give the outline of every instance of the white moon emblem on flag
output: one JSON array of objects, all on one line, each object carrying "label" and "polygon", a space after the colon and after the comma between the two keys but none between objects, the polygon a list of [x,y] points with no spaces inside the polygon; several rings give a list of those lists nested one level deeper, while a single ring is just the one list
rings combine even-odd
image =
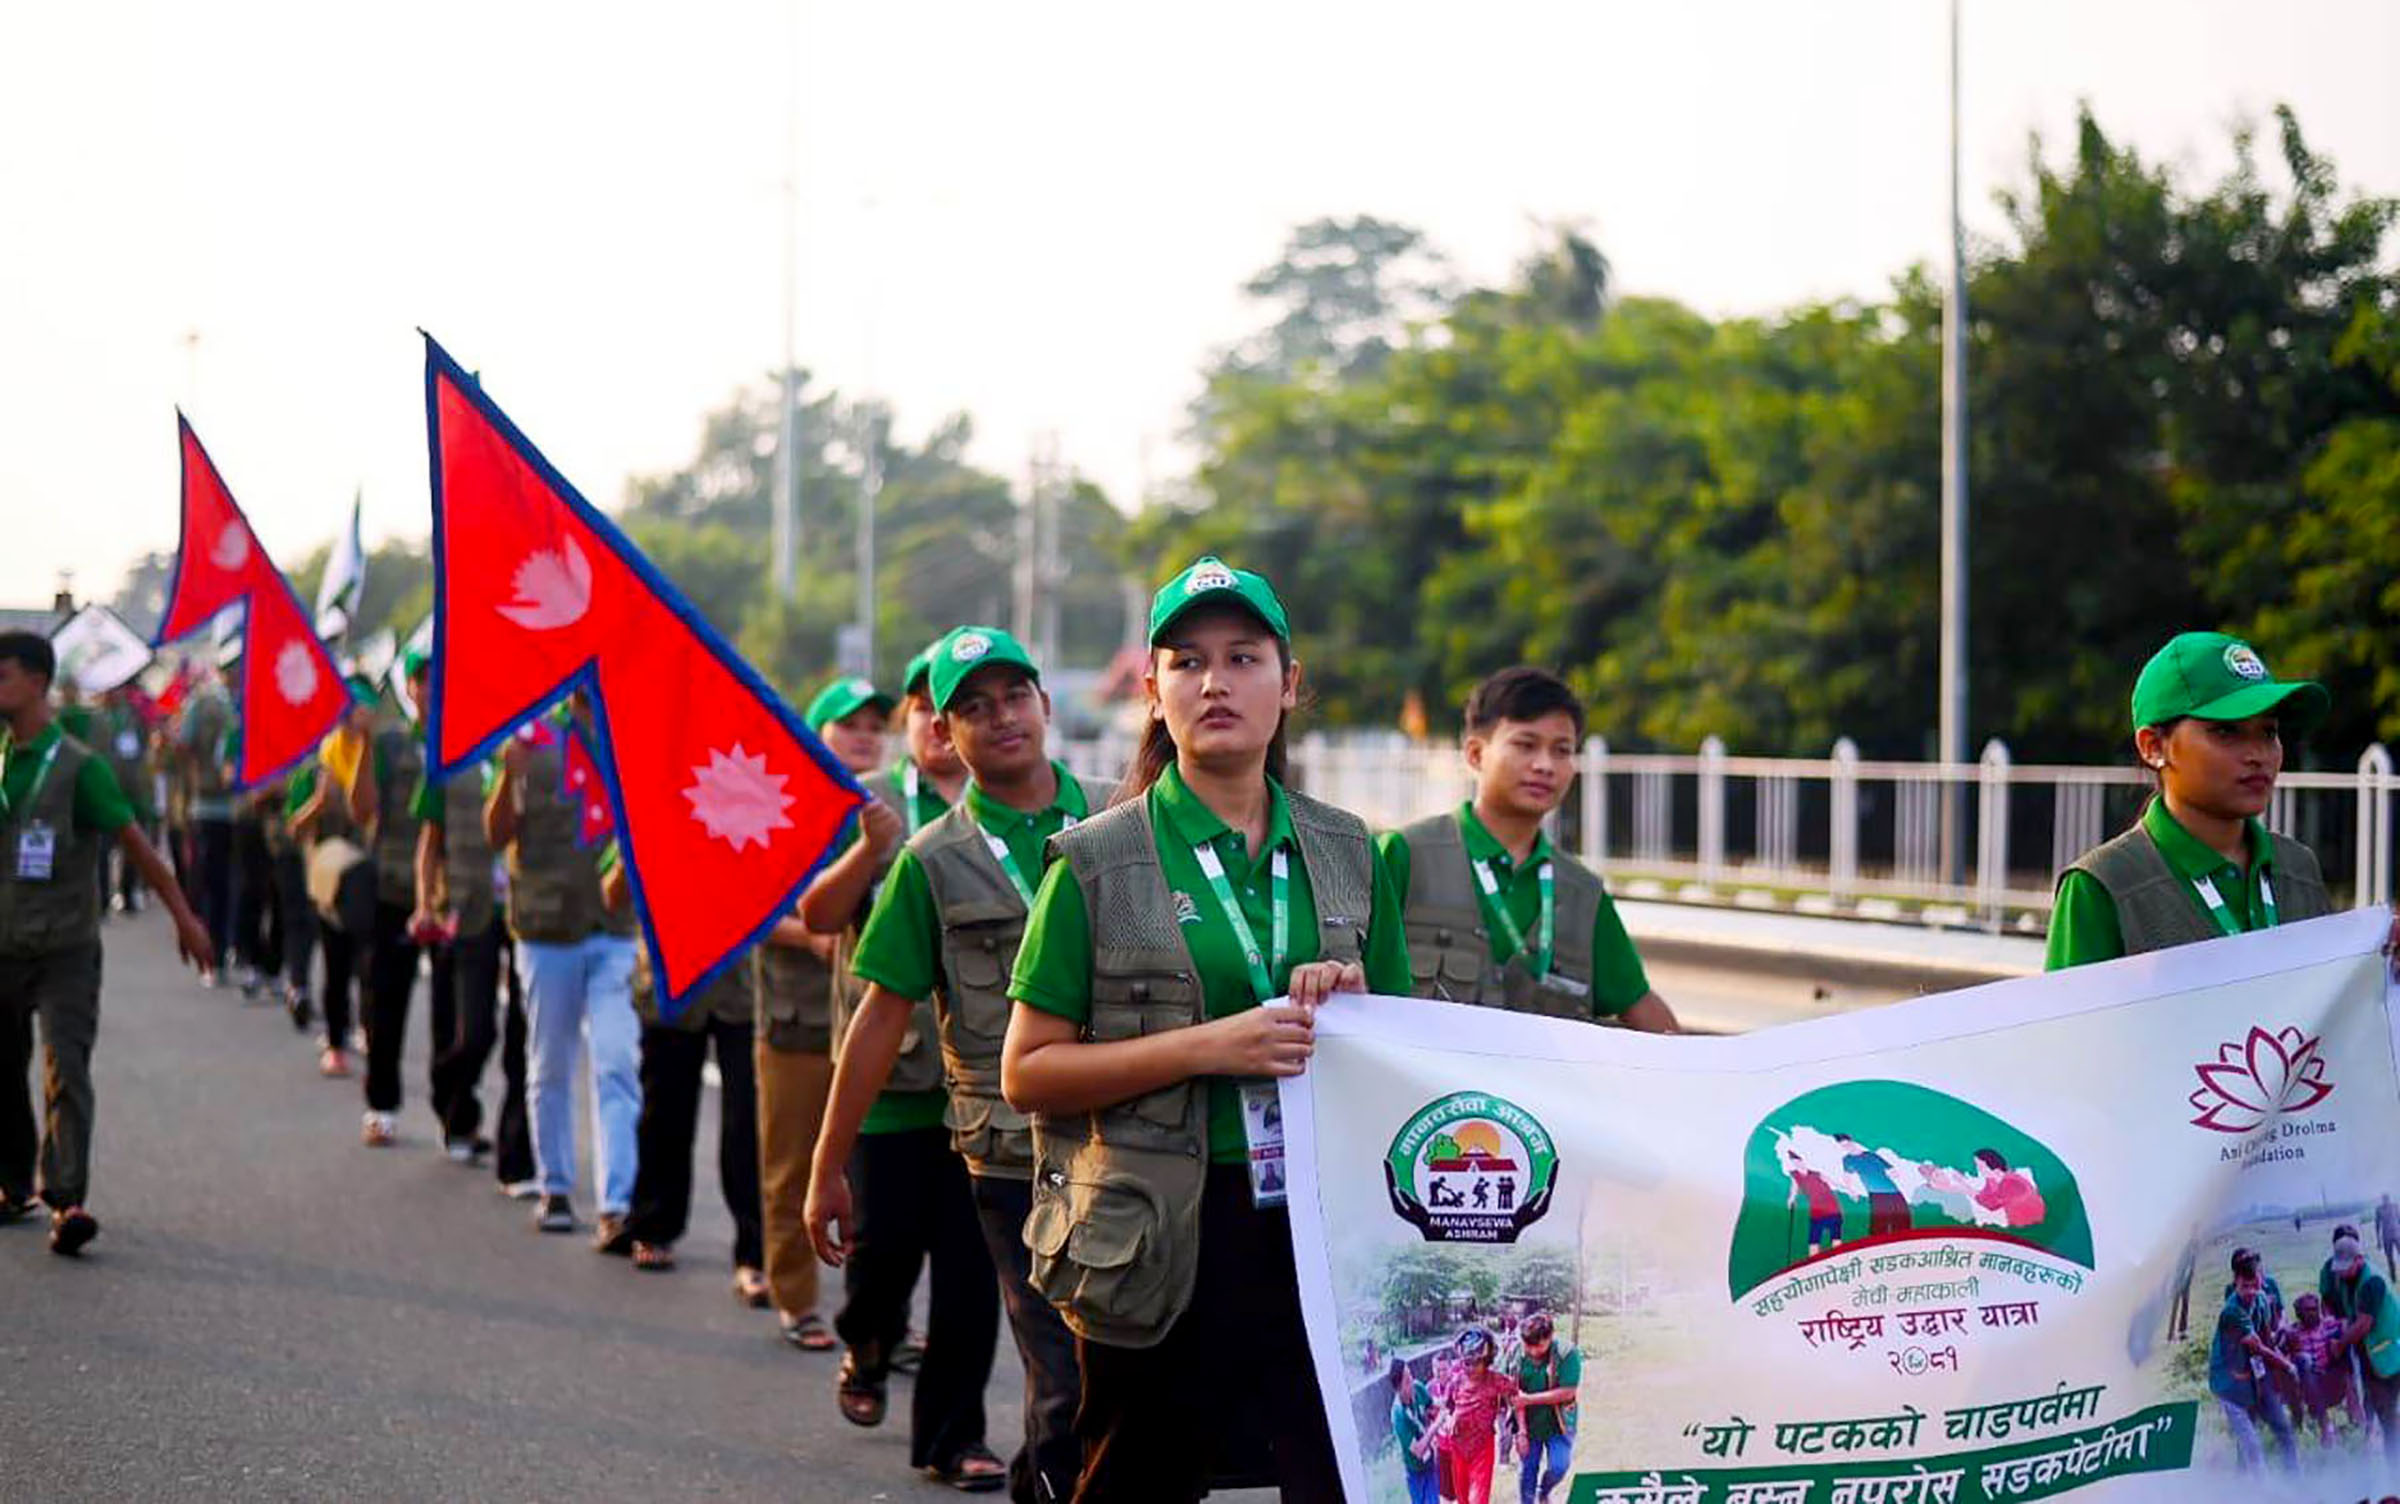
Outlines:
[{"label": "white moon emblem on flag", "polygon": [[210,559],[221,570],[229,572],[240,569],[249,557],[250,545],[247,529],[240,521],[234,521],[226,525],[217,536],[210,551]]},{"label": "white moon emblem on flag", "polygon": [[287,704],[298,706],[305,704],[315,693],[318,682],[318,669],[313,656],[304,642],[295,640],[286,642],[275,658],[274,672],[277,691]]},{"label": "white moon emblem on flag", "polygon": [[564,538],[561,550],[537,549],[520,562],[511,578],[515,600],[495,607],[499,614],[518,626],[535,631],[553,631],[573,625],[588,612],[594,582],[589,560],[571,535]]},{"label": "white moon emblem on flag", "polygon": [[748,754],[738,741],[729,752],[711,749],[709,765],[692,769],[696,782],[682,793],[692,806],[692,815],[712,837],[728,842],[738,853],[751,844],[766,848],[774,831],[793,828],[785,812],[795,799],[784,791],[787,777],[769,773],[764,755]]}]

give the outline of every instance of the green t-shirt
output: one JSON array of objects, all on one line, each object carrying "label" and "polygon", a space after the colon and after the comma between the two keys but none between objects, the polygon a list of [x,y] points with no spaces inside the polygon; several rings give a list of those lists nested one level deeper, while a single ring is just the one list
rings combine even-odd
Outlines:
[{"label": "green t-shirt", "polygon": [[[2254,818],[2247,823],[2250,864],[2246,872],[2184,828],[2169,811],[2163,799],[2153,798],[2142,815],[2141,828],[2151,839],[2169,868],[2185,881],[2188,897],[2205,918],[2209,911],[2196,886],[2203,878],[2212,881],[2239,931],[2246,932],[2265,926],[2267,913],[2261,886],[2272,874],[2273,841],[2264,826]],[[2069,870],[2059,884],[2048,934],[2045,967],[2052,970],[2115,959],[2127,953],[2115,902],[2101,881],[2082,871]]]},{"label": "green t-shirt", "polygon": [[1414,1449],[1429,1427],[1431,1419],[1431,1396],[1426,1384],[1411,1379],[1406,1381],[1406,1396],[1396,1395],[1391,1410],[1392,1430],[1404,1468],[1409,1472],[1422,1474],[1433,1470],[1437,1464],[1430,1447],[1425,1456],[1419,1457]]},{"label": "green t-shirt", "polygon": [[[112,836],[134,820],[134,808],[106,760],[96,754],[86,758],[77,776],[72,801],[72,817],[78,833]],[[30,806],[37,794],[37,782],[46,783],[45,763],[65,734],[62,725],[55,719],[23,747],[17,748],[10,733],[0,729],[0,813],[13,821],[15,812]]]},{"label": "green t-shirt", "polygon": [[[1193,852],[1197,843],[1213,844],[1252,933],[1263,950],[1272,940],[1271,854],[1280,846],[1292,848],[1288,885],[1290,954],[1272,969],[1274,984],[1285,988],[1292,967],[1318,959],[1317,917],[1312,888],[1291,827],[1288,802],[1281,787],[1269,782],[1272,805],[1266,840],[1253,860],[1243,839],[1193,794],[1172,766],[1146,795],[1164,880],[1175,898],[1182,936],[1201,983],[1208,1017],[1226,1017],[1258,1006],[1243,950]],[[1091,926],[1080,888],[1062,862],[1044,874],[1009,985],[1012,1000],[1081,1024],[1089,1017],[1093,950]],[[1412,984],[1397,892],[1380,857],[1373,857],[1373,894],[1363,961],[1370,992],[1406,996]],[[1211,1159],[1222,1164],[1247,1162],[1237,1083],[1227,1077],[1209,1081]]]},{"label": "green t-shirt", "polygon": [[911,835],[948,811],[949,804],[931,779],[919,773],[917,792],[912,800],[908,792],[908,781],[914,765],[905,757],[884,775],[889,780],[905,823],[907,834]]},{"label": "green t-shirt", "polygon": [[[1520,1353],[1515,1374],[1520,1392],[1531,1394],[1560,1388],[1579,1389],[1581,1380],[1581,1356],[1578,1350],[1554,1337],[1549,1358],[1538,1360]],[[1555,1405],[1528,1406],[1524,1412],[1524,1433],[1529,1440],[1538,1442],[1564,1433],[1560,1412],[1563,1407]]]},{"label": "green t-shirt", "polygon": [[[859,1131],[862,1136],[939,1127],[944,1123],[947,1107],[947,1091],[939,1088],[922,1091],[884,1091],[875,1099],[862,1120]],[[907,778],[911,765],[904,759],[885,774],[898,800],[909,834],[940,817],[949,807],[931,780],[920,777],[913,801],[908,795]],[[868,922],[881,907],[883,893],[889,889],[900,862],[909,860],[905,848],[892,869],[880,880]],[[859,838],[860,824],[854,821],[827,860],[839,857]],[[930,987],[916,996],[930,995]]]},{"label": "green t-shirt", "polygon": [[[1508,912],[1529,944],[1538,945],[1540,910],[1540,867],[1554,855],[1546,834],[1540,834],[1523,864],[1516,863],[1502,843],[1484,826],[1469,803],[1460,809],[1460,827],[1468,859],[1489,861]],[[1594,921],[1591,940],[1593,974],[1589,981],[1594,1016],[1611,1017],[1624,1013],[1651,991],[1645,969],[1610,896],[1603,890]],[[1393,830],[1378,837],[1379,851],[1404,904],[1411,884],[1413,857],[1403,834]],[[1503,964],[1515,952],[1500,926],[1487,924],[1492,961]]]}]

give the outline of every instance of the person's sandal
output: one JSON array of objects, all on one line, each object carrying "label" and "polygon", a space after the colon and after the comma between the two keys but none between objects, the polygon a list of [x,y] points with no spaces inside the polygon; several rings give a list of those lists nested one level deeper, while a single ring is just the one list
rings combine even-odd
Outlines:
[{"label": "person's sandal", "polygon": [[925,1338],[912,1330],[906,1335],[893,1354],[889,1366],[895,1372],[913,1376],[921,1367],[925,1351]]},{"label": "person's sandal", "polygon": [[664,1272],[674,1270],[676,1261],[672,1246],[649,1243],[637,1240],[631,1246],[631,1263],[636,1270],[651,1272]]},{"label": "person's sandal", "polygon": [[784,1316],[780,1319],[781,1336],[787,1343],[799,1350],[815,1353],[830,1352],[838,1345],[836,1337],[822,1316],[814,1311],[796,1318]]},{"label": "person's sandal", "polygon": [[880,1426],[885,1419],[888,1406],[886,1382],[881,1375],[869,1378],[854,1349],[845,1355],[837,1375],[837,1404],[844,1419],[857,1426],[870,1428]]},{"label": "person's sandal", "polygon": [[753,1309],[768,1309],[772,1304],[769,1284],[762,1271],[750,1266],[741,1266],[736,1269],[732,1283],[734,1297],[743,1306]]},{"label": "person's sandal", "polygon": [[1007,1467],[987,1448],[978,1444],[966,1448],[947,1466],[932,1466],[924,1470],[931,1479],[962,1492],[995,1492],[1006,1485]]},{"label": "person's sandal", "polygon": [[49,1244],[50,1252],[65,1257],[77,1257],[99,1232],[99,1222],[81,1207],[71,1207],[53,1211]]}]

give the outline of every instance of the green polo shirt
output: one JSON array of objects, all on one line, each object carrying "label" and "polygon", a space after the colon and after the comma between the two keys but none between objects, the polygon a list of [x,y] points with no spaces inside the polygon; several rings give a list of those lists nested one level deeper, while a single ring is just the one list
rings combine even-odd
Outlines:
[{"label": "green polo shirt", "polygon": [[[2164,799],[2152,798],[2140,822],[2170,869],[2183,879],[2192,903],[2206,917],[2208,910],[2196,887],[2201,879],[2212,879],[2236,926],[2244,933],[2264,926],[2267,914],[2260,884],[2272,874],[2273,841],[2262,823],[2253,818],[2246,825],[2251,859],[2246,872],[2185,829],[2168,810]],[[2082,871],[2069,870],[2059,885],[2048,935],[2045,969],[2054,970],[2118,958],[2126,953],[2115,902],[2101,881]]]},{"label": "green polo shirt", "polygon": [[930,777],[920,776],[918,791],[912,804],[907,792],[906,776],[911,764],[904,758],[890,769],[886,775],[910,836],[948,811],[949,805]]},{"label": "green polo shirt", "polygon": [[[1257,1006],[1244,953],[1193,852],[1198,844],[1214,845],[1250,929],[1263,950],[1272,941],[1271,854],[1281,846],[1292,849],[1288,883],[1290,953],[1274,968],[1273,983],[1285,988],[1292,967],[1318,959],[1318,926],[1312,886],[1291,827],[1288,801],[1281,787],[1269,781],[1272,804],[1267,837],[1253,860],[1244,840],[1190,791],[1172,765],[1146,795],[1164,880],[1176,900],[1184,942],[1201,983],[1208,1017],[1227,1017]],[[1062,862],[1047,872],[1040,885],[1011,980],[1011,999],[1080,1024],[1089,1018],[1093,953],[1091,926],[1080,888]],[[1364,963],[1369,991],[1405,997],[1412,985],[1397,891],[1383,862],[1376,856]],[[1248,1161],[1236,1082],[1231,1078],[1209,1079],[1211,1159],[1222,1164]]]},{"label": "green polo shirt", "polygon": [[[134,820],[134,809],[106,760],[94,753],[85,760],[77,776],[72,801],[72,816],[77,832],[112,836]],[[0,728],[0,803],[5,805],[6,818],[13,824],[17,813],[32,803],[45,759],[65,734],[62,725],[55,719],[23,747],[14,746],[12,734]]]},{"label": "green polo shirt", "polygon": [[[1535,844],[1521,866],[1478,818],[1470,801],[1458,813],[1467,858],[1489,862],[1500,887],[1503,902],[1529,944],[1538,944],[1541,866],[1555,855],[1546,834],[1538,833]],[[1589,981],[1594,1017],[1612,1017],[1624,1013],[1651,991],[1644,966],[1610,897],[1603,890],[1595,917],[1591,942],[1593,974]],[[1404,904],[1412,878],[1412,855],[1403,834],[1394,830],[1378,837],[1379,850]],[[1515,952],[1500,926],[1487,924],[1492,962],[1505,963]]]},{"label": "green polo shirt", "polygon": [[[938,905],[923,865],[912,849],[903,849],[887,876],[861,934],[851,967],[855,975],[911,1002],[929,998],[940,984],[943,935]],[[1045,845],[1050,837],[1089,814],[1081,786],[1062,765],[1053,763],[1059,786],[1052,804],[1030,815],[999,803],[970,783],[963,797],[979,828],[1004,840],[1021,875],[1038,884],[1045,866]]]},{"label": "green polo shirt", "polygon": [[[870,1106],[858,1129],[861,1136],[941,1127],[945,1121],[948,1094],[944,1088],[921,1091],[884,1091]],[[888,781],[911,834],[945,813],[950,806],[929,778],[921,778],[913,804],[907,795],[906,772],[909,765],[905,758],[883,775]],[[872,928],[903,865],[914,865],[905,847],[893,866],[879,882],[872,908],[851,957],[853,972],[871,981],[884,981],[857,971],[857,963],[865,953],[864,931]],[[858,837],[860,823],[855,821],[826,861],[830,862],[849,849]],[[931,995],[930,983],[922,991],[906,994],[914,1000]],[[915,872],[916,884],[925,886],[920,868]]]}]

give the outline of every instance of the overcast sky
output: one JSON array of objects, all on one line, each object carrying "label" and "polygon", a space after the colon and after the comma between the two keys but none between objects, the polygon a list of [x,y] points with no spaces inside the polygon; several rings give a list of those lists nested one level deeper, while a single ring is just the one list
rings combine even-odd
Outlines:
[{"label": "overcast sky", "polygon": [[[1476,279],[1503,276],[1541,219],[1586,219],[1626,290],[1671,295],[1718,315],[1880,290],[1907,263],[1943,253],[1945,8],[1937,0],[1429,5],[1223,0],[1209,6],[686,0],[676,6],[424,0],[407,5],[15,5],[0,37],[0,605],[45,601],[60,568],[104,594],[135,556],[175,541],[174,403],[183,402],[270,551],[289,564],[329,537],[363,485],[369,538],[428,531],[420,324],[441,338],[588,496],[613,506],[628,476],[683,462],[706,411],[780,359],[787,101],[797,80],[799,359],[833,382],[890,398],[908,434],[957,409],[974,414],[979,462],[1017,475],[1032,434],[1055,428],[1066,458],[1126,503],[1183,462],[1171,440],[1208,354],[1254,325],[1236,290],[1300,219],[1365,211],[1420,225]],[[2287,100],[2350,188],[2400,195],[2400,4],[2168,0],[1968,0],[1964,163],[1971,226],[1997,229],[1993,187],[2021,180],[2030,131],[2065,143],[2079,97],[2145,152],[2208,175],[2226,165],[2228,126]]]}]

